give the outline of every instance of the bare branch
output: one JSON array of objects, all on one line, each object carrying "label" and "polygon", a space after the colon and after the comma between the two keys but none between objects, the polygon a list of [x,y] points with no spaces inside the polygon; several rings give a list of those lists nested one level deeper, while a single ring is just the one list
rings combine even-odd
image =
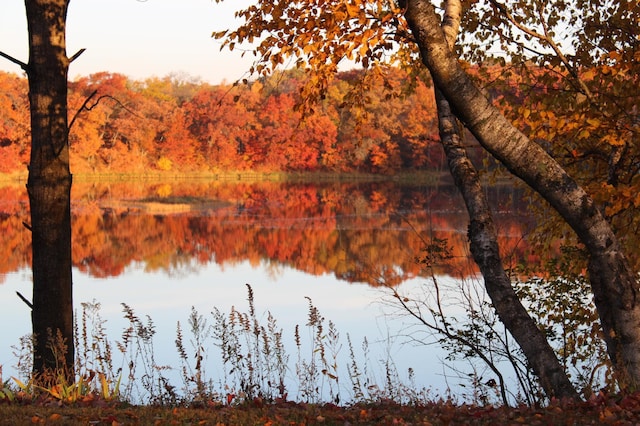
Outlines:
[{"label": "bare branch", "polygon": [[90,100],[97,94],[98,90],[96,89],[86,98],[82,105],[77,111],[74,116],[69,125],[67,130],[69,133],[71,129],[76,120],[79,115],[83,110],[90,111],[98,105],[102,99],[106,99],[105,98],[113,100],[126,111],[135,116],[136,117],[141,118],[140,116],[130,109],[124,105],[121,101],[114,97],[110,95],[103,95],[98,98],[92,105],[88,105]]},{"label": "bare branch", "polygon": [[81,48],[81,49],[74,54],[74,55],[69,58],[69,62],[71,63],[72,62],[80,56],[86,50],[85,48]]},{"label": "bare branch", "polygon": [[25,63],[1,51],[0,52],[0,56],[20,66],[23,70],[27,71],[28,67],[29,66]]},{"label": "bare branch", "polygon": [[[399,294],[396,289],[390,288],[392,297],[396,299],[404,310],[412,317],[429,329],[444,336],[450,340],[458,343],[467,348],[483,361],[488,368],[497,376],[500,387],[502,399],[505,406],[509,406],[509,402],[506,396],[506,386],[504,378],[501,372],[497,366],[479,344],[468,339],[463,334],[450,330],[447,325],[446,319],[443,315],[439,320],[442,324],[438,324],[438,320],[434,318],[435,323],[431,323],[405,301],[406,299]],[[440,299],[436,302],[440,305]]]},{"label": "bare branch", "polygon": [[17,296],[31,309],[33,309],[33,306],[31,302],[23,296],[20,292],[16,291]]},{"label": "bare branch", "polygon": [[[68,127],[68,131],[70,131],[78,116],[83,109],[89,110],[94,107],[88,108],[87,105],[92,98],[97,94],[98,90],[94,90],[85,100],[81,107],[80,107],[74,115]],[[72,59],[78,56],[81,52],[80,50]],[[84,49],[81,50],[84,51]]]},{"label": "bare branch", "polygon": [[78,116],[83,110],[90,111],[98,105],[102,99],[110,99],[114,101],[121,107],[128,112],[136,117],[141,118],[140,116],[126,106],[118,99],[110,95],[103,95],[98,98],[92,105],[88,105],[90,100],[97,94],[98,90],[96,89],[87,97],[82,105],[75,114],[68,127],[69,131],[73,125]]}]

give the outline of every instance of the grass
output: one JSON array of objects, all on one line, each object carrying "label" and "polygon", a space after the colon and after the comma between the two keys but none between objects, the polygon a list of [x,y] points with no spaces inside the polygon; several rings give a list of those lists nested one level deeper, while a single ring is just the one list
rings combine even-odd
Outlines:
[{"label": "grass", "polygon": [[[259,400],[267,404],[294,401],[309,404],[345,404],[387,401],[403,404],[417,404],[428,400],[429,392],[424,389],[418,391],[400,379],[400,375],[390,360],[371,362],[368,356],[368,341],[362,342],[363,358],[354,348],[350,336],[342,337],[333,322],[325,319],[311,299],[307,299],[308,313],[305,325],[296,325],[293,335],[285,335],[273,314],[257,314],[252,287],[247,284],[247,311],[233,307],[226,314],[216,308],[207,316],[193,309],[185,324],[177,322],[175,344],[178,362],[170,366],[158,364],[153,341],[157,330],[151,317],[140,317],[128,304],[122,304],[126,325],[116,341],[106,335],[106,322],[101,316],[99,302],[83,303],[81,313],[76,316],[76,383],[67,383],[61,375],[53,374],[45,379],[31,377],[31,339],[27,336],[13,349],[17,359],[16,369],[21,380],[7,380],[1,390],[0,401],[80,403],[96,401],[118,401],[133,404],[160,406],[220,405],[225,406],[241,405]],[[343,347],[348,349],[349,361],[340,366]],[[287,348],[284,341],[295,342]],[[381,383],[377,383],[374,377],[382,377]]]}]

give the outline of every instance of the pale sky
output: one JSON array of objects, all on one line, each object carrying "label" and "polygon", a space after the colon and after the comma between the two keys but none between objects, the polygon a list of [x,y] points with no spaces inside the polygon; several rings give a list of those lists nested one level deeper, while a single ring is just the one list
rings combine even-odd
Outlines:
[{"label": "pale sky", "polygon": [[[71,0],[67,20],[67,55],[71,56],[82,47],[88,49],[70,66],[69,79],[102,71],[122,73],[136,80],[142,80],[149,77],[163,77],[174,72],[183,72],[216,85],[224,80],[231,82],[244,77],[251,64],[253,56],[248,52],[242,60],[238,50],[220,52],[220,41],[210,38],[213,31],[229,28],[233,22],[233,12],[253,2],[250,0],[227,0],[219,5],[212,0]],[[24,62],[28,62],[28,47],[26,18],[23,0],[1,0],[0,11],[0,51]],[[0,70],[21,73],[20,67],[5,59],[0,57]]]}]

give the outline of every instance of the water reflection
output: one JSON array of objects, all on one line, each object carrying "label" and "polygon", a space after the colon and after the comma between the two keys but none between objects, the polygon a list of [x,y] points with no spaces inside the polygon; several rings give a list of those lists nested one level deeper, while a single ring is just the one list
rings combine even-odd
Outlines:
[{"label": "water reflection", "polygon": [[[242,309],[247,299],[245,283],[253,285],[258,311],[271,311],[284,329],[290,355],[295,353],[293,329],[306,323],[308,296],[327,319],[333,321],[342,335],[341,368],[349,362],[345,339],[348,333],[358,351],[365,336],[371,344],[370,360],[377,364],[391,360],[404,380],[409,367],[414,371],[418,386],[431,387],[440,394],[455,383],[445,380],[440,360],[447,355],[436,347],[406,347],[397,337],[407,326],[408,317],[388,318],[379,303],[382,293],[377,285],[402,283],[403,288],[420,290],[428,282],[416,259],[432,241],[445,240],[454,258],[438,267],[437,273],[457,278],[474,272],[466,247],[466,213],[457,193],[451,185],[398,185],[391,182],[319,184],[176,182],[150,185],[114,183],[76,183],[73,189],[74,299],[77,310],[82,302],[100,301],[109,337],[117,341],[125,326],[120,303],[125,302],[140,315],[153,318],[158,332],[154,342],[158,364],[176,367],[175,323],[187,321],[192,306],[205,315],[215,307],[227,313],[232,305]],[[15,290],[30,296],[30,239],[22,222],[28,220],[28,204],[24,188],[0,188],[0,224],[2,235],[0,273],[6,274],[0,287],[0,309],[13,323],[0,328],[0,360],[6,378],[15,373],[12,345],[30,330],[29,310],[15,296]],[[524,224],[515,210],[512,191],[495,187],[488,195],[498,215],[503,252],[522,253],[521,238]],[[180,384],[179,370],[170,370],[174,383]],[[371,374],[378,374],[378,383],[384,383],[384,374],[379,368]],[[344,285],[363,282],[370,285]],[[358,352],[362,364],[365,356]]]},{"label": "water reflection", "polygon": [[[331,274],[341,281],[395,284],[421,275],[420,266],[416,259],[434,239],[445,240],[451,249],[452,260],[439,266],[439,273],[457,276],[475,272],[469,260],[466,244],[467,215],[455,190],[451,185],[399,185],[392,182],[319,184],[176,182],[169,184],[83,183],[73,184],[73,262],[79,270],[95,277],[113,277],[121,274],[129,264],[142,263],[147,271],[162,271],[174,275],[191,271],[212,262],[222,265],[231,265],[247,261],[254,266],[264,261],[274,267],[285,266],[314,275]],[[28,232],[21,223],[28,217],[26,194],[19,188],[4,188],[0,193],[0,222],[5,253],[0,269],[4,274],[30,265],[30,244]],[[522,218],[514,214],[513,191],[498,187],[488,194],[499,215],[501,242],[504,253],[522,253]]]}]

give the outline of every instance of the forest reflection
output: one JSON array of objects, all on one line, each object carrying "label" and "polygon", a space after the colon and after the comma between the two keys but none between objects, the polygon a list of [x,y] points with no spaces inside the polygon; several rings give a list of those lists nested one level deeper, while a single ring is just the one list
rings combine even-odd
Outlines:
[{"label": "forest reflection", "polygon": [[[395,284],[427,273],[420,261],[435,245],[447,245],[451,257],[445,262],[436,262],[434,273],[456,276],[465,276],[476,272],[469,256],[466,241],[467,215],[461,199],[452,185],[446,183],[417,185],[399,184],[391,181],[359,183],[228,183],[217,181],[177,181],[169,183],[74,183],[72,213],[73,263],[79,270],[96,277],[118,276],[132,263],[141,263],[146,270],[180,274],[210,263],[229,265],[247,261],[254,265],[266,263],[274,267],[285,266],[313,275],[332,274],[339,280],[368,283],[372,285]],[[12,272],[30,266],[31,251],[29,234],[22,222],[28,222],[28,199],[23,187],[0,187],[0,224],[5,252],[0,263],[0,273]],[[526,232],[523,206],[519,205],[518,192],[508,187],[497,186],[488,190],[488,196],[497,216],[501,248],[509,264],[523,259],[525,249],[522,235]]]}]

